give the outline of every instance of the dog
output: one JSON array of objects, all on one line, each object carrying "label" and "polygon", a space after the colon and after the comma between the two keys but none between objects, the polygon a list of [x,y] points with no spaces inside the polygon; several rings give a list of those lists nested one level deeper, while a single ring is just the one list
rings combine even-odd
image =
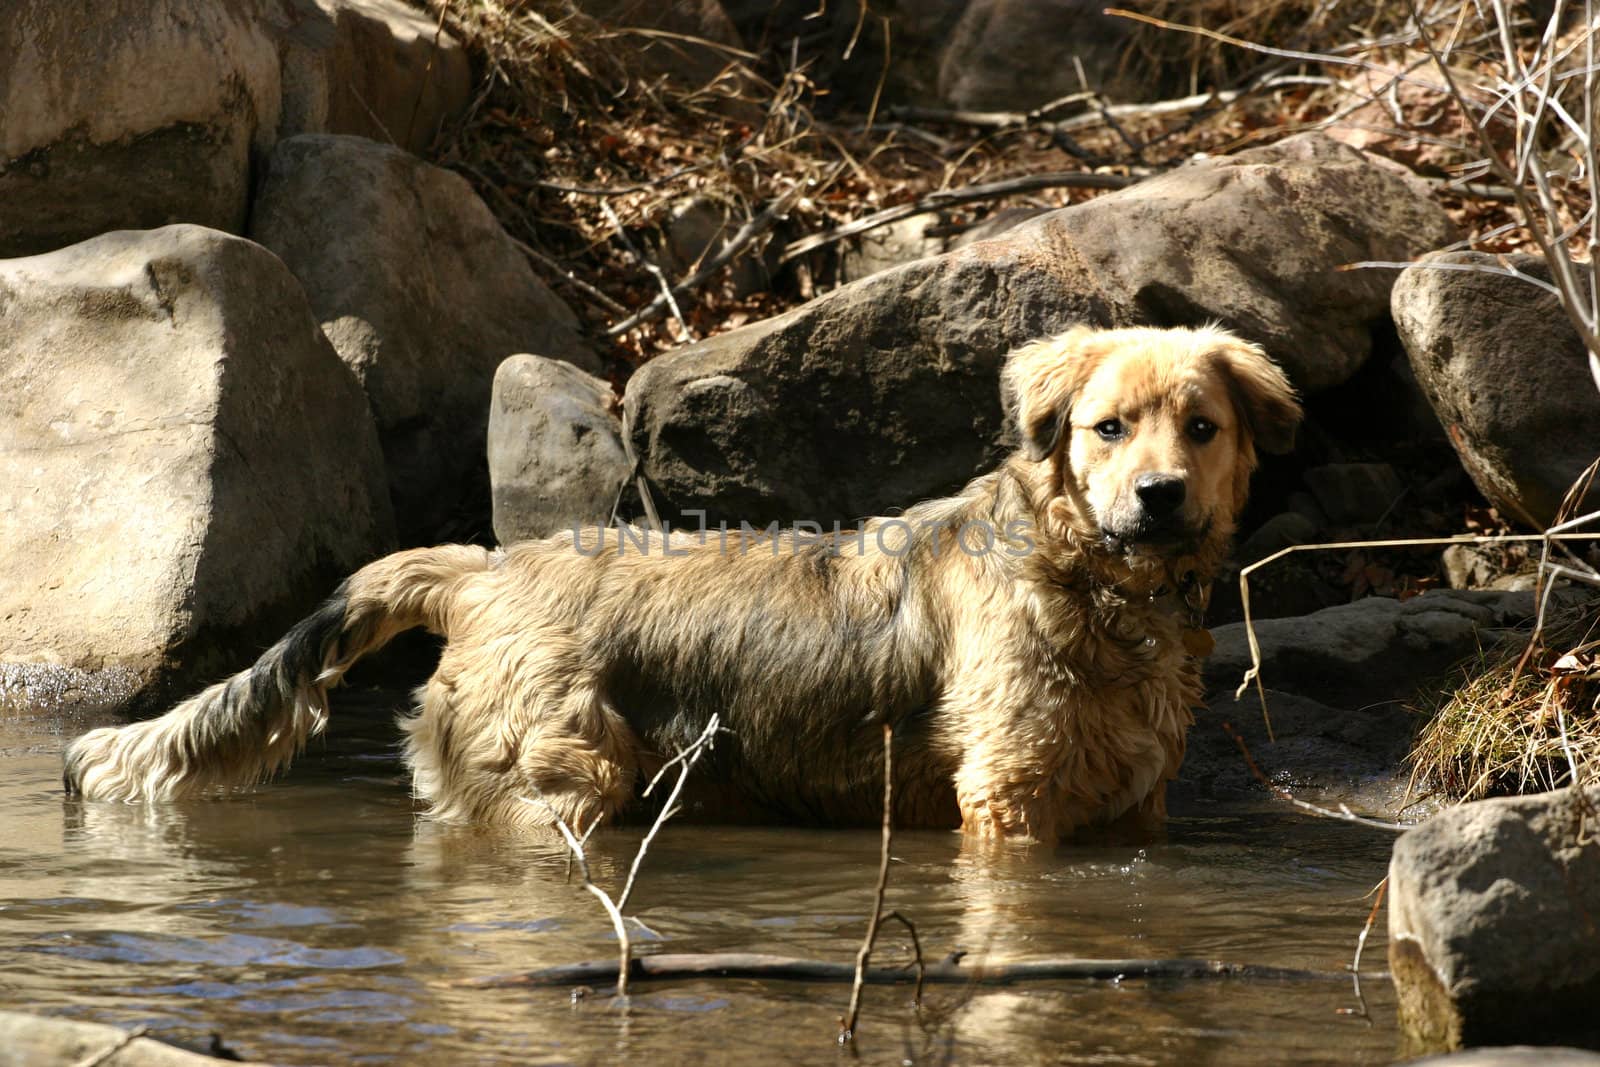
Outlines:
[{"label": "dog", "polygon": [[1287,377],[1260,349],[1221,329],[1075,329],[1012,352],[1001,371],[1002,403],[1021,448],[957,494],[843,530],[647,534],[630,527],[571,532],[498,550],[453,545],[396,552],[361,569],[250,667],[153,720],[89,732],[65,753],[65,787],[87,799],[162,801],[247,787],[282,768],[328,721],[327,692],[356,661],[408,628],[425,627],[446,639],[440,662],[403,724],[415,792],[440,820],[590,827],[635,805],[641,780],[695,740],[715,713],[728,731],[695,769],[701,808],[726,817],[869,826],[882,817],[881,724],[893,727],[896,822],[903,827],[957,827],[981,838],[1061,839],[1081,827],[1125,820],[1154,825],[1165,819],[1165,788],[1182,763],[1206,636],[1200,619],[1211,577],[1226,553],[1260,450],[1288,451],[1302,411]]}]

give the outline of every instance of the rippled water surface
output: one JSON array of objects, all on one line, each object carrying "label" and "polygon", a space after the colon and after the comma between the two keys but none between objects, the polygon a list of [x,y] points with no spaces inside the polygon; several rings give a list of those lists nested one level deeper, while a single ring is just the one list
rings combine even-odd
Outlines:
[{"label": "rippled water surface", "polygon": [[[483,989],[466,981],[614,954],[616,945],[598,903],[567,880],[564,850],[549,841],[494,837],[431,824],[416,817],[394,751],[390,693],[341,693],[333,740],[314,749],[285,780],[243,799],[156,807],[66,803],[59,792],[59,738],[31,720],[0,719],[0,1006],[127,1026],[143,1023],[159,1036],[202,1043],[215,1031],[242,1057],[278,1063],[864,1062],[871,1063],[1388,1063],[1397,1047],[1391,986],[1376,974],[1364,982],[1371,1018],[1360,1018],[1345,968],[1388,858],[1389,836],[1271,808],[1193,809],[1176,817],[1163,838],[977,854],[951,833],[898,836],[888,903],[915,920],[930,959],[963,948],[969,961],[1077,957],[1205,957],[1333,972],[1328,980],[1056,982],[1006,988],[932,987],[919,1013],[907,988],[869,986],[855,1055],[834,1045],[848,986],[711,980],[641,985],[626,1005],[599,989],[575,1002],[568,989]],[[852,961],[872,898],[879,843],[876,833],[671,825],[655,843],[632,906],[641,951],[755,951]],[[591,842],[597,880],[620,885],[642,832],[617,829]],[[1365,970],[1383,968],[1382,922],[1367,943]],[[882,961],[905,960],[900,931],[885,928]]]}]

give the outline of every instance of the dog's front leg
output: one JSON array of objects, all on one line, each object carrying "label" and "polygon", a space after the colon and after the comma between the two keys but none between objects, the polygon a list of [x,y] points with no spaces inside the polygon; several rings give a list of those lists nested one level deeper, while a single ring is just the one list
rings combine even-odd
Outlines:
[{"label": "dog's front leg", "polygon": [[1071,827],[1061,825],[1061,806],[1050,776],[1011,765],[1014,761],[981,751],[971,753],[956,774],[955,785],[963,833],[984,839],[1030,839],[1043,844],[1055,844]]}]

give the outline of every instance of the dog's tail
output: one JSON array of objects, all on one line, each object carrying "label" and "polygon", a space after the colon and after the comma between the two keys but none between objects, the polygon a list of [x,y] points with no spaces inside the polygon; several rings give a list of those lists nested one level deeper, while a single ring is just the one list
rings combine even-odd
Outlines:
[{"label": "dog's tail", "polygon": [[264,653],[252,667],[214,685],[154,720],[89,732],[71,744],[65,754],[64,783],[67,791],[93,800],[169,800],[252,785],[286,766],[309,738],[322,732],[328,717],[327,692],[360,657],[379,648],[401,632],[421,625],[448,635],[450,609],[460,580],[490,567],[488,551],[471,546],[444,546],[396,553],[372,563],[347,579],[328,600]]}]

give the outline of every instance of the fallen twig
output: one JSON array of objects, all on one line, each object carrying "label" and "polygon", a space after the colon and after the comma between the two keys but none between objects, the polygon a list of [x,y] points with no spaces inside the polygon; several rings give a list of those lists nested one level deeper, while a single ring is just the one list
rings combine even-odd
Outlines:
[{"label": "fallen twig", "polygon": [[615,229],[617,237],[639,265],[654,277],[661,292],[660,298],[671,312],[681,331],[680,341],[692,342],[695,337],[677,302],[672,288],[661,268],[639,249],[628,235],[622,221],[608,201],[600,200],[600,208]]},{"label": "fallen twig", "polygon": [[[1346,981],[1347,972],[1329,972],[1199,959],[1046,959],[963,967],[957,959],[925,966],[919,980],[931,984],[1009,985],[1037,981],[1073,981],[1227,979],[1283,981]],[[767,954],[730,952],[726,953],[665,953],[638,957],[632,961],[630,979],[636,982],[716,978],[824,982],[855,982],[855,964]],[[463,984],[494,988],[562,986],[602,982],[614,972],[614,961],[594,960],[545,968],[522,974],[466,980]],[[861,974],[865,984],[905,984],[919,982],[918,972],[910,967],[867,967]]]},{"label": "fallen twig", "polygon": [[534,798],[523,798],[525,802],[537,802],[547,810],[568,846],[571,855],[577,861],[582,879],[582,887],[596,897],[612,922],[619,944],[619,957],[615,967],[617,996],[626,998],[631,970],[631,944],[627,931],[625,919],[608,893],[593,881],[586,855],[584,844],[555,809],[542,795],[536,794]]},{"label": "fallen twig", "polygon": [[577,276],[575,272],[563,266],[555,260],[515,237],[509,237],[513,244],[529,258],[549,271],[557,275],[560,281],[570,284],[582,295],[603,309],[615,314],[627,314],[627,308],[595,287]]},{"label": "fallen twig", "polygon": [[680,810],[677,803],[690,772],[703,754],[712,747],[716,735],[721,729],[719,715],[713,714],[696,740],[661,768],[642,792],[642,796],[648,797],[662,776],[676,763],[679,767],[679,774],[672,790],[663,805],[660,813],[641,842],[622,892],[617,901],[618,909],[624,908],[632,893],[640,869],[648,848],[664,823]]}]

